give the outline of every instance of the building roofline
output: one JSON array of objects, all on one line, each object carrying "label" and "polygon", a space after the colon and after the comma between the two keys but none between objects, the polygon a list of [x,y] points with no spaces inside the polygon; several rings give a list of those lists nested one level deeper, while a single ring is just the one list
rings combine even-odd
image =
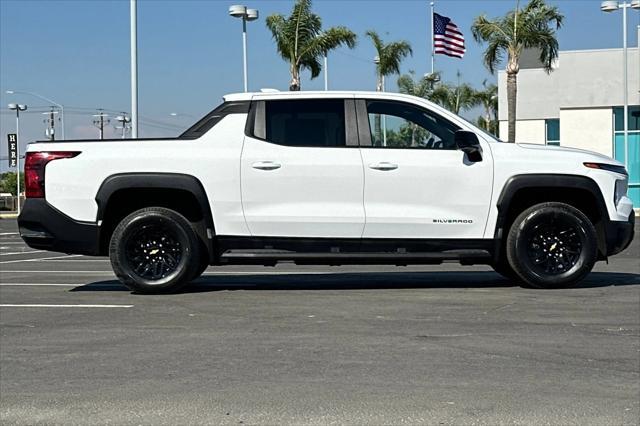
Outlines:
[{"label": "building roofline", "polygon": [[[624,49],[622,48],[605,48],[603,49],[585,49],[567,50],[563,50],[559,51],[559,54],[568,53],[589,53],[598,52],[617,51],[621,51]],[[638,49],[637,45],[636,47],[628,47],[628,50],[638,50]]]}]

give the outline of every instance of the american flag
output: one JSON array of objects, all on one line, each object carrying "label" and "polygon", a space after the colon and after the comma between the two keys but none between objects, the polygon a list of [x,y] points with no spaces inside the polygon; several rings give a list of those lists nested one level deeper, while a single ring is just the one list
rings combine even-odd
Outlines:
[{"label": "american flag", "polygon": [[450,18],[434,13],[433,19],[434,43],[434,53],[447,55],[453,57],[462,58],[466,51],[464,41],[464,37],[456,25],[452,22]]}]

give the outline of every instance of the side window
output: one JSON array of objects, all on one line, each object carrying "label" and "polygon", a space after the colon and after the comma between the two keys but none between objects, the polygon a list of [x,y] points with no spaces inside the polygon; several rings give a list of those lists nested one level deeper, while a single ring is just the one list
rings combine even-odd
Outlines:
[{"label": "side window", "polygon": [[413,105],[400,102],[371,100],[366,103],[372,142],[372,147],[393,148],[441,149],[456,150],[454,138],[455,132],[459,129],[456,125],[429,111]]},{"label": "side window", "polygon": [[345,112],[344,99],[316,99],[314,100],[282,100],[265,102],[265,135],[268,142],[282,145],[300,147],[342,147],[346,145]]}]

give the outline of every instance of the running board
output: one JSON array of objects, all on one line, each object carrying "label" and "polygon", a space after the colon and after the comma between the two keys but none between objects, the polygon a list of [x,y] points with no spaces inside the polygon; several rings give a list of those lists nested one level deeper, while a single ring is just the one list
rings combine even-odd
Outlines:
[{"label": "running board", "polygon": [[229,250],[224,252],[220,258],[221,263],[228,264],[262,264],[269,265],[281,262],[294,262],[298,264],[327,264],[331,265],[352,264],[389,264],[396,265],[419,264],[437,264],[447,261],[459,262],[463,264],[489,263],[492,257],[489,251],[477,249],[469,250],[451,250],[440,252],[312,252],[297,252],[267,249],[254,249],[252,250]]}]

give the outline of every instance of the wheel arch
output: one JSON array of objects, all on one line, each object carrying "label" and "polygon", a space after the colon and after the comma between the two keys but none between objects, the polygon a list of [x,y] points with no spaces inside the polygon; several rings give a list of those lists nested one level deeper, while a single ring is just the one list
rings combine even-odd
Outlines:
[{"label": "wheel arch", "polygon": [[106,178],[101,185],[95,198],[98,207],[97,216],[97,221],[100,226],[100,250],[105,253],[111,234],[121,219],[132,212],[141,208],[154,206],[171,208],[182,214],[192,222],[202,245],[206,248],[209,254],[210,262],[215,251],[213,246],[215,231],[209,200],[203,185],[197,178],[191,175],[174,173],[123,173],[112,175]]},{"label": "wheel arch", "polygon": [[597,183],[588,177],[579,175],[545,174],[524,174],[510,177],[506,182],[497,200],[496,205],[498,212],[494,236],[496,243],[495,256],[501,256],[505,235],[516,216],[527,208],[542,202],[562,202],[570,205],[582,211],[592,222],[596,229],[598,237],[598,250],[601,258],[606,258],[606,223],[609,217],[606,204]]}]

